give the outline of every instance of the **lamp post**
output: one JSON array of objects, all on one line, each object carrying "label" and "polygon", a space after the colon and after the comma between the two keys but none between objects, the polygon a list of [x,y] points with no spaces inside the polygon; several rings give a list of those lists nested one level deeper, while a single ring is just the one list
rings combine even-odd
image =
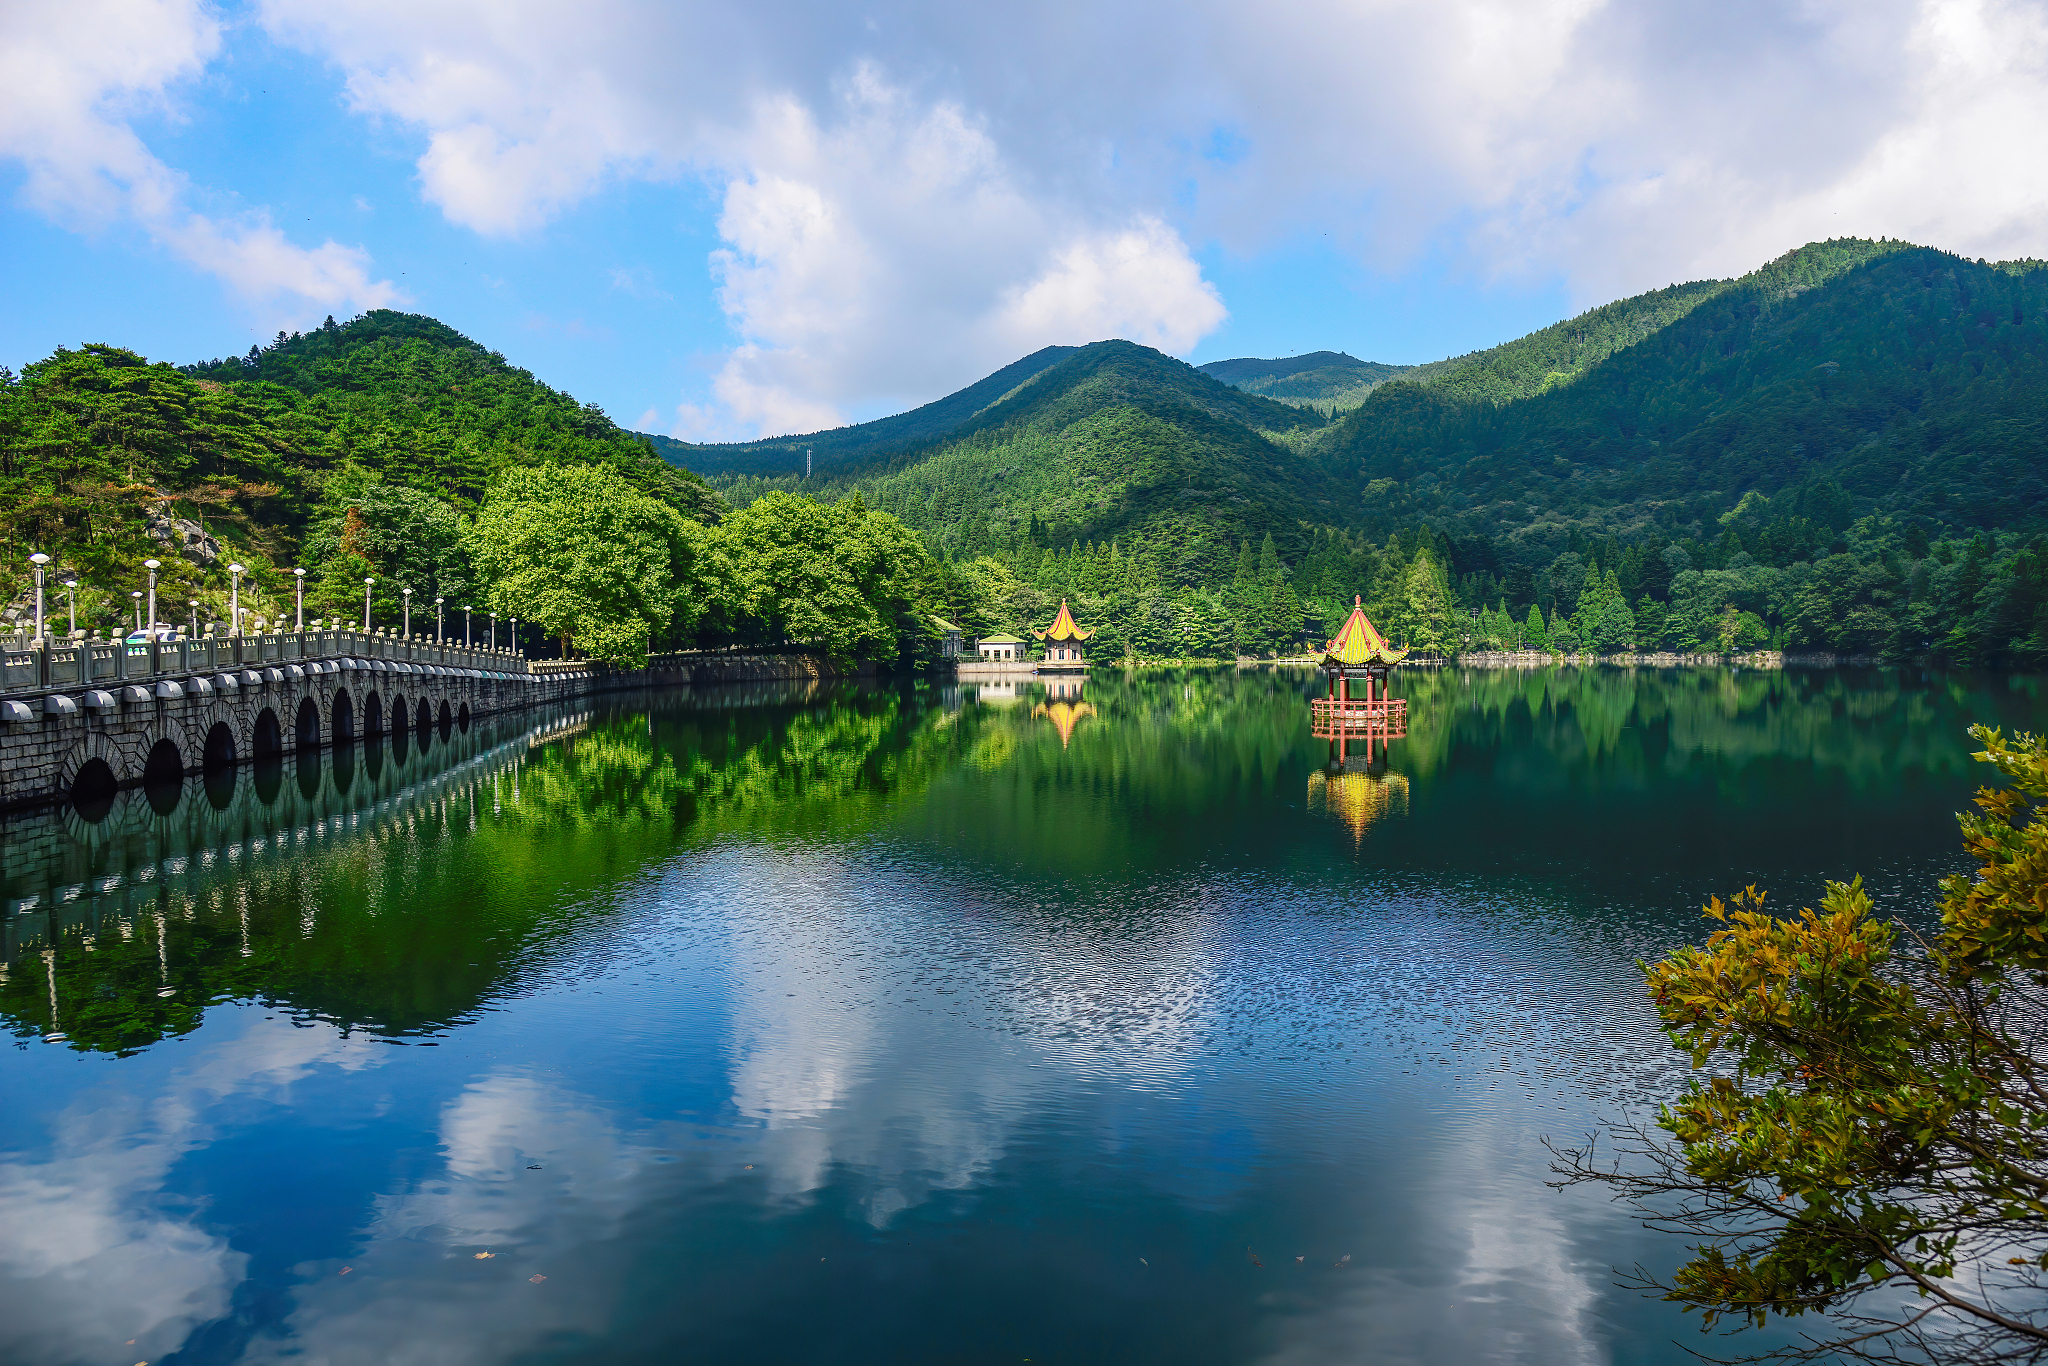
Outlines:
[{"label": "lamp post", "polygon": [[45,630],[44,592],[46,567],[51,561],[51,557],[41,552],[36,552],[29,557],[33,566],[36,592],[35,627],[35,639],[38,644],[42,642]]},{"label": "lamp post", "polygon": [[374,577],[365,577],[364,582],[365,586],[363,624],[362,629],[366,632],[370,629],[371,619],[371,591],[375,581]]},{"label": "lamp post", "polygon": [[465,650],[471,647],[471,618],[472,608],[466,604],[462,609],[465,618],[464,639]]},{"label": "lamp post", "polygon": [[75,593],[78,586],[78,579],[74,576],[60,582],[67,592],[67,606],[69,617],[69,636],[76,637],[76,629]]},{"label": "lamp post", "polygon": [[410,608],[410,598],[413,592],[410,587],[406,587],[401,590],[403,607],[402,630],[401,634],[403,638],[410,640],[409,616]]},{"label": "lamp post", "polygon": [[144,565],[148,572],[148,628],[154,637],[157,625],[157,613],[156,592],[157,572],[160,567],[160,561],[153,559],[144,560]]},{"label": "lamp post", "polygon": [[231,597],[230,634],[236,636],[241,635],[241,623],[239,611],[239,581],[246,568],[238,563],[234,563],[229,566],[231,577]]},{"label": "lamp post", "polygon": [[187,600],[190,611],[190,626],[192,638],[196,640],[199,636],[198,627],[197,610],[199,603],[197,599]]},{"label": "lamp post", "polygon": [[444,614],[443,604],[445,599],[438,596],[434,599],[436,607],[436,631],[435,638],[437,645],[446,643],[443,628]]},{"label": "lamp post", "polygon": [[490,629],[489,648],[494,651],[496,647],[495,644],[495,628],[497,617],[497,613],[493,612],[490,615]]},{"label": "lamp post", "polygon": [[295,625],[298,632],[303,633],[304,629],[303,593],[306,570],[302,568],[295,568],[292,572],[295,578]]},{"label": "lamp post", "polygon": [[518,652],[518,643],[517,630],[518,620],[516,616],[510,618],[510,631],[511,637],[509,643],[510,650],[516,656]]},{"label": "lamp post", "polygon": [[142,601],[143,595],[140,590],[133,590],[130,595],[133,603],[136,633],[140,633],[142,621]]}]

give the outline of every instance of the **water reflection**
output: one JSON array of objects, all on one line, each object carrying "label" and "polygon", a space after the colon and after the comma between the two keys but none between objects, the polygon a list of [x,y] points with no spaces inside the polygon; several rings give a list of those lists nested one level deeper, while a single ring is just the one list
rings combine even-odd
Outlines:
[{"label": "water reflection", "polygon": [[1333,771],[1319,771],[1309,775],[1306,798],[1307,810],[1331,814],[1353,833],[1355,840],[1362,841],[1367,832],[1382,819],[1407,815],[1409,780],[1401,773],[1372,773],[1359,768],[1338,767]]},{"label": "water reflection", "polygon": [[1965,721],[2040,724],[2032,681],[1865,674],[1411,673],[1411,733],[1379,765],[1337,764],[1303,725],[1313,674],[1100,672],[1067,697],[1031,681],[950,688],[769,688],[617,699],[457,727],[414,712],[411,732],[184,781],[168,811],[141,791],[0,826],[6,1091],[15,1101],[0,1179],[1,1359],[158,1361],[624,1361],[696,1356],[781,1360],[1680,1360],[1681,1321],[1612,1288],[1606,1267],[1670,1254],[1608,1210],[1545,1190],[1541,1138],[1654,1096],[1674,1066],[1643,1006],[1632,960],[1693,933],[1696,894],[1764,873],[1796,879],[1875,865],[1903,896],[1955,861],[1947,820],[1972,784]]}]

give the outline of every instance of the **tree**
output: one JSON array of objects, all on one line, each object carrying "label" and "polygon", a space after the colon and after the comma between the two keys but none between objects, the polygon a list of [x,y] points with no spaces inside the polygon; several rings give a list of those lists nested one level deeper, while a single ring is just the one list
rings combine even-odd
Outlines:
[{"label": "tree", "polygon": [[1390,616],[1390,628],[1411,648],[1429,653],[1451,654],[1458,648],[1460,632],[1456,609],[1447,583],[1433,554],[1425,550],[1418,552],[1403,578],[1395,610]]},{"label": "tree", "polygon": [[610,466],[549,466],[509,469],[493,484],[465,539],[490,607],[501,615],[518,617],[571,642],[591,657],[634,668],[643,666],[651,636],[694,621],[703,606],[696,582],[703,530],[666,503],[637,490],[629,480]]},{"label": "tree", "polygon": [[926,618],[926,604],[937,606],[937,569],[915,535],[892,515],[868,510],[857,496],[832,504],[777,490],[726,518],[712,533],[712,549],[719,563],[725,612],[736,629],[774,641],[788,640],[821,648],[837,660],[897,660],[920,638],[935,633]]},{"label": "tree", "polygon": [[364,576],[376,576],[373,603],[377,624],[393,625],[402,618],[401,589],[412,587],[415,612],[424,611],[430,629],[435,596],[462,602],[472,589],[471,571],[463,541],[464,518],[444,501],[414,488],[389,483],[358,467],[347,467],[330,479],[313,531],[307,538],[304,560],[321,568],[308,606],[319,605],[325,615],[347,617],[351,606],[359,618]]},{"label": "tree", "polygon": [[1634,638],[1635,622],[1620,589],[1616,572],[1610,569],[1604,573],[1589,564],[1584,575],[1584,584],[1574,618],[1576,631],[1585,648],[1596,654],[1610,654],[1629,648]]},{"label": "tree", "polygon": [[1971,728],[2009,787],[1979,789],[1976,813],[1958,818],[1976,875],[1953,874],[1941,883],[1940,932],[1927,943],[1901,922],[1876,920],[1861,882],[1829,883],[1820,908],[1776,919],[1754,887],[1704,909],[1717,928],[1701,947],[1681,948],[1646,970],[1651,998],[1671,1039],[1701,1075],[1646,1128],[1620,1127],[1617,1157],[1599,1160],[1592,1145],[1558,1152],[1559,1184],[1600,1183],[1635,1205],[1649,1224],[1695,1237],[1694,1256],[1664,1282],[1638,1268],[1635,1282],[1703,1315],[1703,1325],[1761,1326],[1773,1316],[1829,1315],[1832,1326],[1771,1357],[1945,1363],[2048,1359],[2048,884],[2048,738]]}]

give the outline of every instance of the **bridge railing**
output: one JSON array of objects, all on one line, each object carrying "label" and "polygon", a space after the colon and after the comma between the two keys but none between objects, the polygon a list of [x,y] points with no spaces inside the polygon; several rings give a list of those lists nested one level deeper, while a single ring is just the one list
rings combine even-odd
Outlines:
[{"label": "bridge railing", "polygon": [[375,631],[326,630],[248,635],[206,636],[146,643],[101,640],[33,642],[17,638],[0,652],[0,695],[88,687],[307,660],[354,657],[519,675],[531,673],[529,662],[514,650],[467,647],[426,637],[403,637]]}]

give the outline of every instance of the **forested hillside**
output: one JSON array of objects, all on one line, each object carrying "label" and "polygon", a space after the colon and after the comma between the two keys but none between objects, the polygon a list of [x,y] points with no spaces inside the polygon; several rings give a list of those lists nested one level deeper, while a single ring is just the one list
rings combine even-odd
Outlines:
[{"label": "forested hillside", "polygon": [[[482,604],[628,655],[648,643],[810,640],[842,654],[892,658],[915,646],[936,609],[976,632],[1043,625],[1065,594],[1108,653],[1198,656],[1282,648],[1329,629],[1356,594],[1396,638],[1435,651],[1473,644],[1714,649],[1768,644],[1987,663],[2048,664],[2048,425],[2048,265],[1976,262],[1902,243],[1845,240],[1806,246],[1739,280],[1677,286],[1611,305],[1487,351],[1402,372],[1337,420],[1247,391],[1127,341],[1045,349],[946,399],[894,418],[797,440],[666,450],[717,468],[714,489],[605,417],[433,320],[384,311],[183,369],[96,344],[0,374],[0,509],[9,521],[17,605],[31,548],[81,576],[81,623],[117,629],[149,555],[164,560],[162,597],[221,614],[230,560],[245,562],[244,606],[281,616],[295,565],[309,569],[309,613],[357,620],[366,577],[380,623],[400,616],[398,590]],[[1240,384],[1316,375],[1330,355],[1224,366]],[[815,477],[796,476],[802,444],[819,451]]]},{"label": "forested hillside", "polygon": [[1643,340],[1593,365],[1576,381],[1513,403],[1446,384],[1389,383],[1329,432],[1318,453],[1358,483],[1368,522],[1386,528],[1418,520],[1503,540],[1516,558],[1547,558],[1560,550],[1569,531],[1636,539],[1702,527],[1755,492],[1786,512],[1812,487],[1840,487],[1855,513],[1881,512],[1914,519],[1926,528],[2029,529],[2042,525],[2048,440],[2048,272],[2035,263],[1987,265],[1904,244],[1846,241],[1806,247],[1711,295]]},{"label": "forested hillside", "polygon": [[1243,358],[1208,363],[1197,367],[1204,373],[1230,386],[1327,415],[1356,406],[1378,385],[1410,373],[1417,367],[1362,361],[1341,352],[1320,351],[1278,360]]},{"label": "forested hillside", "polygon": [[[455,524],[499,472],[516,465],[604,465],[642,492],[692,516],[714,515],[721,504],[696,475],[658,459],[647,442],[432,319],[380,310],[350,322],[285,336],[240,358],[174,367],[107,344],[62,351],[0,378],[0,505],[20,559],[38,548],[81,577],[81,619],[96,625],[119,622],[145,557],[164,559],[162,597],[175,603],[197,595],[215,613],[231,559],[251,565],[250,600],[275,604],[293,564],[310,564],[316,601],[359,601],[362,583],[333,582],[343,535],[394,567],[404,565],[423,601],[470,586],[454,548]],[[175,552],[203,532],[189,556]]]},{"label": "forested hillside", "polygon": [[[1354,593],[1432,649],[1477,642],[1690,649],[1766,645],[1978,660],[2048,660],[2035,533],[2043,526],[2048,458],[2048,270],[2035,261],[1989,265],[1902,243],[1847,240],[1809,245],[1740,279],[1674,286],[1604,307],[1485,352],[1407,370],[1335,423],[1281,427],[1268,407],[1243,417],[1207,407],[1212,422],[1160,443],[1139,405],[1111,402],[1081,418],[1102,392],[1078,385],[1055,422],[1020,422],[845,469],[818,486],[899,511],[943,556],[980,567],[987,591],[956,593],[955,609],[972,622],[1014,630],[1065,592],[1079,595],[1130,648],[1158,654],[1268,647],[1325,628]],[[1293,374],[1293,362],[1227,362],[1223,373],[1241,385]],[[1117,363],[1132,376],[1170,377],[1172,363],[1127,347]],[[1105,481],[1099,468],[1148,470],[1150,478]],[[725,490],[743,502],[760,486],[735,480]]]},{"label": "forested hillside", "polygon": [[[658,457],[649,442],[432,319],[383,311],[287,337],[238,357],[175,368],[105,344],[64,351],[0,377],[0,512],[10,529],[10,593],[19,611],[31,549],[54,556],[57,579],[77,577],[79,626],[114,633],[128,629],[149,558],[157,558],[161,621],[226,618],[233,562],[246,566],[239,598],[244,611],[276,624],[294,613],[293,568],[306,568],[307,618],[360,622],[366,578],[378,627],[402,626],[409,587],[414,630],[431,629],[437,597],[453,615],[465,604],[526,623],[528,647],[539,633],[610,658],[637,659],[650,644],[807,640],[844,657],[895,659],[931,634],[921,609],[933,565],[917,540],[886,515],[800,503],[734,518],[698,476]],[[846,608],[825,624],[804,615],[818,598]]]},{"label": "forested hillside", "polygon": [[[1290,444],[1323,425],[1315,415],[1236,391],[1163,354],[1126,342],[1105,342],[1078,349],[938,443],[912,448],[884,461],[823,471],[804,488],[826,499],[854,492],[925,533],[936,549],[957,556],[1035,544],[1122,540],[1154,548],[1190,583],[1230,571],[1241,541],[1275,533],[1290,545],[1305,544],[1307,526],[1343,517],[1346,490]],[[766,487],[796,487],[797,480],[714,479],[736,502],[745,503]]]}]

